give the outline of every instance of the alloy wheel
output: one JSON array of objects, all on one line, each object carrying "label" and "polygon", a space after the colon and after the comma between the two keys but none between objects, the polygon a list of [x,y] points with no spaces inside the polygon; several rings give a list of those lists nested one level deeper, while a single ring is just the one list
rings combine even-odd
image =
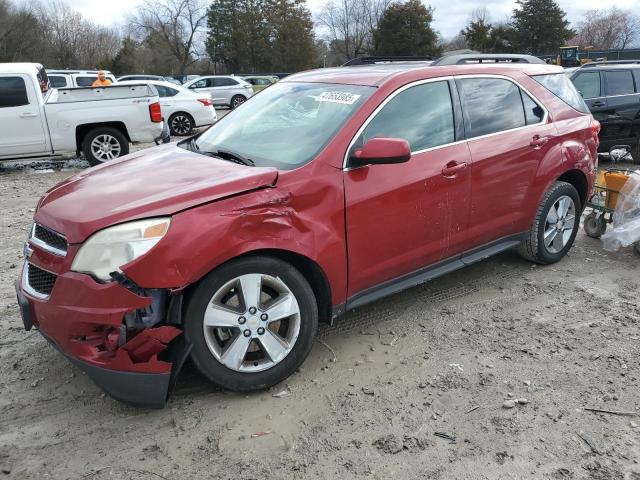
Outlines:
[{"label": "alloy wheel", "polygon": [[556,254],[562,251],[569,242],[576,224],[576,208],[573,199],[567,195],[563,195],[557,199],[549,210],[546,218],[543,238],[545,247],[551,254]]},{"label": "alloy wheel", "polygon": [[91,151],[94,157],[102,162],[114,159],[119,157],[121,153],[121,146],[118,140],[114,136],[107,134],[102,134],[95,137],[91,143]]},{"label": "alloy wheel", "polygon": [[173,131],[176,135],[185,135],[189,133],[192,129],[191,120],[187,116],[183,115],[175,115],[171,121],[171,127]]},{"label": "alloy wheel", "polygon": [[234,371],[252,373],[266,370],[281,362],[293,349],[300,331],[300,308],[294,294],[280,278],[262,274],[245,274],[226,283],[213,295],[206,308],[203,321],[204,336],[208,349],[219,362]]}]

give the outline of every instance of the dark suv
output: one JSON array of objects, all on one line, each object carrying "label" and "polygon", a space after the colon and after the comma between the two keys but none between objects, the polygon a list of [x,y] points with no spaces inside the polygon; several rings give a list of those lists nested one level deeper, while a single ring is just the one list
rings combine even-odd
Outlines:
[{"label": "dark suv", "polygon": [[613,145],[627,145],[631,146],[633,156],[636,163],[640,163],[640,60],[625,62],[596,62],[587,64],[573,71],[570,75],[571,80],[583,97],[594,117],[601,124],[599,152],[607,152]]}]

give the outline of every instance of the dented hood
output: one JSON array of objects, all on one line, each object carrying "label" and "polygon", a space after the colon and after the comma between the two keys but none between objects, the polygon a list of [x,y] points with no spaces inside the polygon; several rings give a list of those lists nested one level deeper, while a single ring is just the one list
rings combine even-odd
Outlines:
[{"label": "dented hood", "polygon": [[96,231],[111,225],[135,219],[172,214],[208,202],[249,191],[274,185],[279,172],[274,168],[250,167],[194,153],[171,144],[142,151],[85,171],[66,180],[49,190],[41,200],[35,215],[36,221],[65,235],[70,243],[80,243]]}]

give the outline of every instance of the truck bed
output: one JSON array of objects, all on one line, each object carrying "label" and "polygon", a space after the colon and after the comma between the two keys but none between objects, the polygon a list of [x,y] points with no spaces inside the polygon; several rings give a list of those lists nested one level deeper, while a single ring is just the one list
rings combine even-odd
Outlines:
[{"label": "truck bed", "polygon": [[57,89],[53,89],[46,100],[46,104],[54,104],[84,102],[93,101],[116,100],[144,97],[154,97],[158,95],[156,90],[148,84],[132,85],[119,85],[115,84],[111,86],[95,88],[91,87],[78,87]]}]

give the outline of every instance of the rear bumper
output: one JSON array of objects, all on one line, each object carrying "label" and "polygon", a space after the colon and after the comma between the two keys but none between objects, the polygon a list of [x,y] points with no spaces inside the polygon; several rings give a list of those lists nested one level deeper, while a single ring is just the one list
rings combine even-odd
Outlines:
[{"label": "rear bumper", "polygon": [[68,272],[58,276],[50,296],[45,299],[33,297],[24,287],[24,279],[15,282],[16,293],[25,329],[29,330],[35,326],[46,339],[71,362],[85,372],[104,391],[117,400],[141,407],[161,408],[165,405],[178,374],[192,347],[185,342],[181,330],[172,326],[156,326],[144,329],[131,336],[120,346],[109,348],[107,344],[108,334],[122,327],[125,313],[143,307],[151,299],[137,295],[115,282],[107,285],[98,284],[85,275]]}]

